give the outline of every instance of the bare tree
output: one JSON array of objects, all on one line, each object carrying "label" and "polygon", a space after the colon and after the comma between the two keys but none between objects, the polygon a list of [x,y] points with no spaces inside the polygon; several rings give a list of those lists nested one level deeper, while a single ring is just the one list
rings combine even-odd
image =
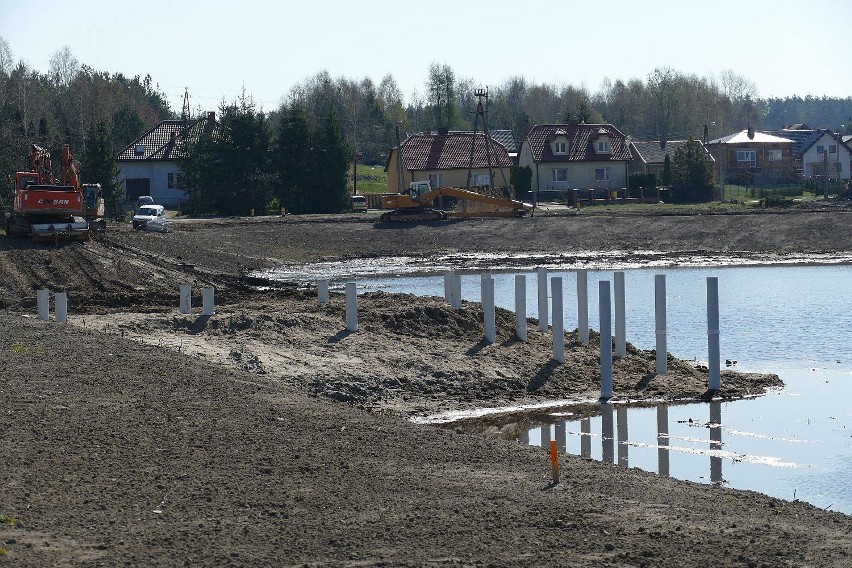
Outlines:
[{"label": "bare tree", "polygon": [[64,87],[68,87],[80,69],[80,64],[67,45],[52,54],[49,62],[50,66],[49,75],[56,85]]}]

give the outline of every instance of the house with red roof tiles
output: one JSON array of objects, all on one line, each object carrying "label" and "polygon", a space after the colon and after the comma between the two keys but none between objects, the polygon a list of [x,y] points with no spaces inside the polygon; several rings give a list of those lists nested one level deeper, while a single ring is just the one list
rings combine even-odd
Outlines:
[{"label": "house with red roof tiles", "polygon": [[556,195],[565,194],[574,189],[590,189],[615,190],[627,187],[628,171],[631,155],[626,137],[615,127],[609,124],[548,124],[533,126],[522,141],[519,151],[519,166],[532,168],[532,191],[539,194],[547,192]]},{"label": "house with red roof tiles", "polygon": [[213,130],[214,138],[219,139],[224,135],[224,128],[216,121],[215,112],[208,112],[206,117],[193,120],[164,120],[143,134],[124,148],[117,156],[118,178],[124,189],[127,201],[135,201],[139,196],[150,195],[158,205],[177,206],[188,199],[188,193],[181,185],[179,160],[186,156],[186,145],[198,140],[202,133]]},{"label": "house with red roof tiles", "polygon": [[440,131],[414,134],[401,143],[399,148],[395,147],[390,152],[385,169],[388,174],[388,193],[399,193],[398,162],[401,166],[403,190],[413,181],[429,181],[431,187],[455,187],[486,186],[500,187],[508,184],[509,170],[513,164],[505,146],[492,138],[489,145],[484,133]]}]

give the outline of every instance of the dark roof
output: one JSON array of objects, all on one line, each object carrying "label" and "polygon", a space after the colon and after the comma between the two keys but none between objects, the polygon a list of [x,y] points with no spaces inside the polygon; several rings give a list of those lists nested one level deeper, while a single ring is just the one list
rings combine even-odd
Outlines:
[{"label": "dark roof", "polygon": [[836,142],[844,145],[841,137],[831,131],[827,129],[819,129],[821,130],[812,131],[816,134],[802,146],[800,157],[802,155],[822,138],[823,135],[827,135]]},{"label": "dark roof", "polygon": [[[630,151],[624,135],[614,126],[607,124],[550,124],[548,125],[536,125],[528,132],[524,140],[529,142],[534,162],[598,161],[622,161],[631,159]],[[558,135],[564,135],[568,141],[567,155],[554,155],[548,142]],[[593,141],[604,134],[611,139],[611,154],[599,154],[594,151]]]},{"label": "dark roof", "polygon": [[769,134],[790,140],[794,143],[792,149],[794,159],[800,159],[806,148],[810,146],[814,141],[820,137],[819,131],[788,128],[779,130],[769,130],[763,131]]},{"label": "dark roof", "polygon": [[117,161],[172,160],[177,160],[185,157],[185,142],[194,142],[198,140],[202,133],[213,130],[214,139],[221,140],[224,136],[224,129],[211,114],[206,117],[189,121],[177,120],[165,120],[155,126],[125,147],[118,155]]},{"label": "dark roof", "polygon": [[[472,137],[472,132],[464,133],[449,132],[445,135],[430,133],[410,135],[402,144],[401,158],[403,169],[416,171],[466,168],[470,167]],[[485,168],[489,166],[485,134],[477,132],[475,139],[473,161],[473,168]],[[514,164],[509,157],[506,147],[492,139],[491,150],[491,166],[496,167],[510,167]]]},{"label": "dark roof", "polygon": [[[630,145],[635,151],[637,156],[641,158],[644,163],[649,164],[663,164],[667,154],[672,158],[676,150],[686,145],[687,140],[666,141],[665,147],[661,147],[661,141],[641,141],[631,140]],[[696,140],[711,160],[713,160],[712,156],[704,147],[700,140]]]}]

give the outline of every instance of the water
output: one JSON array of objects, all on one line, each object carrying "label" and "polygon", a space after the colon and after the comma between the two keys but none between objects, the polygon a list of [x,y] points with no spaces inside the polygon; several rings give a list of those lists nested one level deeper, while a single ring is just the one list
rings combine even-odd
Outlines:
[{"label": "water", "polygon": [[[666,274],[668,349],[674,356],[702,361],[707,359],[706,277],[719,277],[721,360],[736,361],[736,370],[779,373],[787,387],[756,399],[710,404],[695,404],[656,408],[628,408],[606,405],[603,414],[587,421],[562,421],[532,429],[523,436],[529,444],[547,446],[552,438],[565,451],[693,481],[763,492],[784,499],[802,499],[820,507],[852,514],[852,363],[852,350],[848,346],[852,333],[852,266],[789,266],[631,269],[625,271],[627,340],[644,350],[654,348],[654,274]],[[443,276],[358,279],[359,291],[379,290],[437,296],[443,295]],[[565,329],[577,327],[576,273],[556,270],[548,278],[563,277]],[[612,279],[612,271],[592,270],[588,271],[590,327],[598,329],[598,281]],[[496,304],[514,310],[514,273],[494,274]],[[462,297],[468,301],[480,301],[479,274],[462,275]],[[527,315],[537,318],[536,273],[520,272],[527,275]]]}]

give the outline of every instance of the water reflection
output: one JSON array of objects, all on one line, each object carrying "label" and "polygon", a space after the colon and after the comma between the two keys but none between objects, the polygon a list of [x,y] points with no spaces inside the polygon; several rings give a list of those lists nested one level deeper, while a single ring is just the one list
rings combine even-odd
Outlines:
[{"label": "water reflection", "polygon": [[[669,406],[664,404],[656,405],[656,441],[651,443],[640,441],[643,434],[640,427],[639,439],[631,440],[628,422],[631,409],[625,405],[614,405],[609,402],[600,402],[601,453],[599,459],[606,463],[616,464],[621,467],[630,467],[630,446],[641,449],[656,449],[656,472],[663,477],[671,477],[670,452],[674,450],[682,453],[709,457],[710,467],[710,483],[718,485],[727,483],[722,474],[722,461],[727,452],[723,452],[722,431],[722,404],[718,400],[705,405],[690,405],[709,412],[709,420],[677,420],[687,428],[707,428],[709,432],[709,443],[704,436],[684,435],[673,437],[683,441],[684,445],[671,445]],[[551,440],[555,440],[560,452],[577,453],[577,447],[569,445],[568,433],[579,435],[579,456],[592,459],[592,419],[587,417],[578,421],[567,420],[523,430],[520,436],[521,442],[549,449]],[[641,458],[637,466],[652,472],[654,465],[643,463]],[[574,429],[579,421],[579,433]],[[706,474],[697,477],[707,479]],[[681,475],[683,479],[690,475]]]}]

